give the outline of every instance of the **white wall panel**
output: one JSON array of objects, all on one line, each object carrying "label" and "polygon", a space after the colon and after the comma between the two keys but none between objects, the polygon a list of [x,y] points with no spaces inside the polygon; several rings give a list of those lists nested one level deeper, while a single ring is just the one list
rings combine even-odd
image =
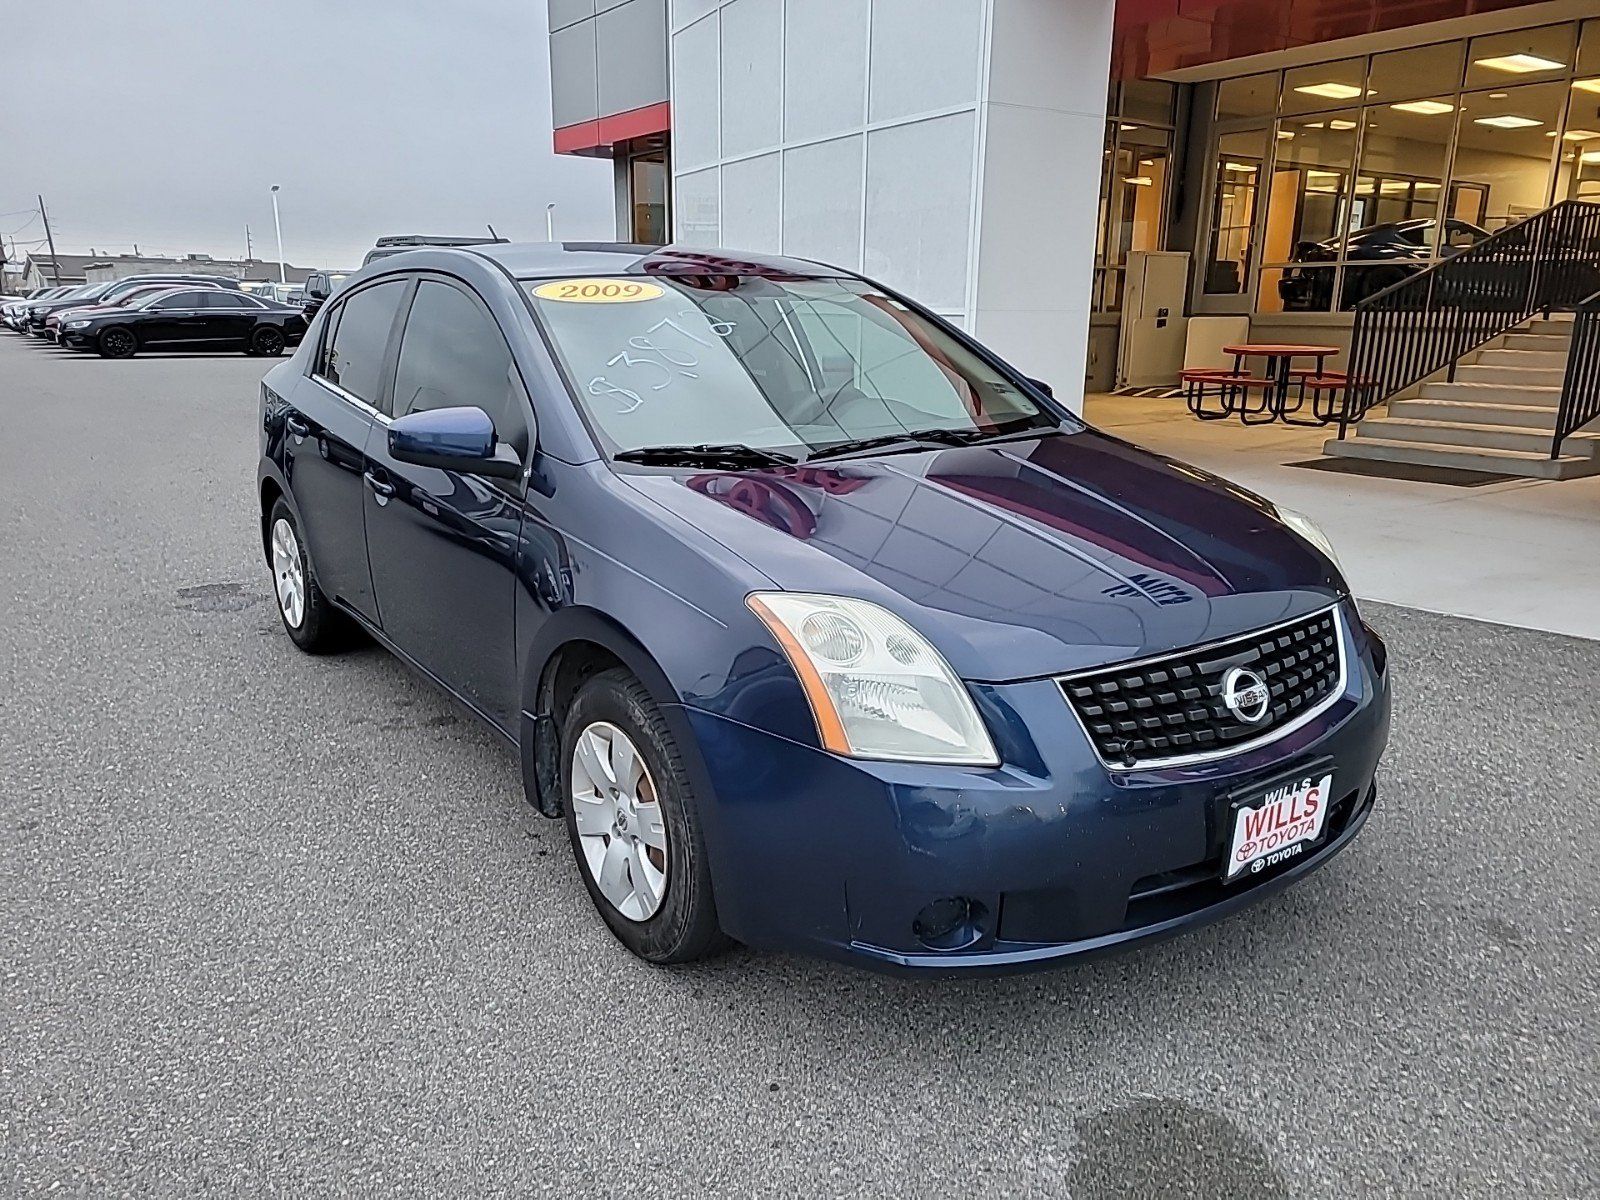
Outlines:
[{"label": "white wall panel", "polygon": [[720,151],[719,20],[714,14],[672,36],[672,62],[673,148],[674,168],[691,171],[719,161]]},{"label": "white wall panel", "polygon": [[[984,0],[873,0],[869,119],[878,122],[976,102],[980,88]],[[1061,0],[1070,5],[1077,0]]]},{"label": "white wall panel", "polygon": [[867,153],[865,271],[935,309],[965,309],[970,236],[975,122],[972,113],[960,113],[911,124],[874,130],[868,136]]},{"label": "white wall panel", "polygon": [[675,229],[674,240],[697,246],[716,246],[721,242],[719,202],[720,168],[713,168],[676,177],[673,210]]},{"label": "white wall panel", "polygon": [[782,235],[780,186],[781,158],[778,153],[726,163],[722,169],[721,244],[730,249],[774,253],[780,252]]},{"label": "white wall panel", "polygon": [[869,0],[792,0],[787,9],[785,34],[786,50],[784,112],[786,138],[791,141],[823,137],[861,128],[865,118]]},{"label": "white wall panel", "polygon": [[783,0],[734,0],[721,10],[722,156],[728,158],[777,146],[782,138],[782,102]]},{"label": "white wall panel", "polygon": [[791,149],[784,155],[783,228],[783,253],[816,260],[853,270],[861,270],[861,224],[863,197],[862,136],[858,135]]}]

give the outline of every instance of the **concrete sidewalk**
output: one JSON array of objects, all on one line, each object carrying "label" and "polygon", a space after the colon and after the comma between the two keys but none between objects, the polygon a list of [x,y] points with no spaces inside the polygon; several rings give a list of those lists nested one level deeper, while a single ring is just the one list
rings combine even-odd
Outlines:
[{"label": "concrete sidewalk", "polygon": [[1091,394],[1086,401],[1086,418],[1098,428],[1216,473],[1313,517],[1333,539],[1356,595],[1430,611],[1591,638],[1600,638],[1600,477],[1560,482],[1518,479],[1478,486],[1457,486],[1312,470],[1287,464],[1318,460],[1329,431],[1276,425],[1244,427],[1235,421],[1202,423],[1188,414],[1181,401]]}]

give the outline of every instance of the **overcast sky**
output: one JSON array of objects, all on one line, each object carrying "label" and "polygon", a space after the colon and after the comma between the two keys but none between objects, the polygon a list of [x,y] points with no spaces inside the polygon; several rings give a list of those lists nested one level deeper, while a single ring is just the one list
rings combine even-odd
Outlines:
[{"label": "overcast sky", "polygon": [[43,192],[60,252],[114,251],[243,257],[248,223],[258,258],[276,258],[269,187],[280,183],[285,255],[293,265],[351,267],[383,233],[479,233],[487,222],[513,240],[544,239],[546,202],[557,202],[557,238],[613,238],[610,163],[552,154],[546,0],[50,0],[5,5],[0,21],[0,235],[17,240],[19,257],[44,230],[23,211]]}]

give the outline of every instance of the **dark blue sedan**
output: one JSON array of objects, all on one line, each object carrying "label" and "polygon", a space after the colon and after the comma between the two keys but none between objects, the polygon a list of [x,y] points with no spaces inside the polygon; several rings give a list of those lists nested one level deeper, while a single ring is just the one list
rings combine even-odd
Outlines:
[{"label": "dark blue sedan", "polygon": [[484,246],[397,254],[350,278],[261,388],[260,530],[287,634],[309,653],[371,637],[469,707],[517,749],[529,802],[566,823],[581,877],[610,929],[652,963],[685,963],[738,940],[887,968],[954,974],[1034,967],[1175,932],[1248,905],[1318,867],[1350,842],[1370,813],[1389,717],[1385,645],[1360,619],[1326,541],[1310,522],[1218,478],[1098,433],[962,332],[890,288],[814,263],[728,252],[599,245]]}]

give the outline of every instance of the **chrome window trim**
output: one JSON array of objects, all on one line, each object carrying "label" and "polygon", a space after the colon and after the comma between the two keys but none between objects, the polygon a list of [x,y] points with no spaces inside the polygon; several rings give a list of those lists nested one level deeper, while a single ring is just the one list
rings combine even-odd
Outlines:
[{"label": "chrome window trim", "polygon": [[311,378],[336,396],[365,414],[386,425],[391,423],[391,418],[372,405],[317,373],[312,371]]},{"label": "chrome window trim", "polygon": [[[1326,711],[1345,694],[1349,681],[1347,630],[1341,603],[1337,602],[1331,606],[1268,626],[1190,647],[1182,647],[1160,654],[1120,663],[1115,663],[1054,677],[1064,703],[1078,724],[1087,742],[1103,766],[1117,772],[1172,768],[1214,761],[1266,746],[1298,730]],[[1113,762],[1105,758],[1065,689],[1067,682],[1081,678],[1148,665],[1255,637],[1263,637],[1280,629],[1321,617],[1332,612],[1338,649],[1339,672],[1337,681],[1327,697],[1286,724],[1273,728],[1257,738],[1216,749],[1188,754]]]}]

